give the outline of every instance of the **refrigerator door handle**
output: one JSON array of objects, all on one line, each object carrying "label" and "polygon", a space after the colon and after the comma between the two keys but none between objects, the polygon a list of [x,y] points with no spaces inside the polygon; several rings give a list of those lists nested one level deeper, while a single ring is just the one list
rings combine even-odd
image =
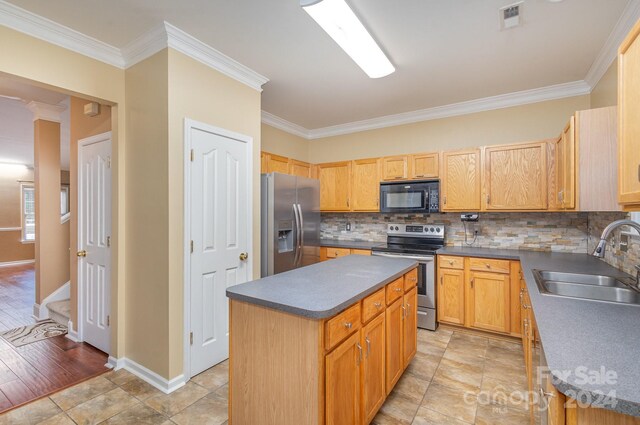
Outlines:
[{"label": "refrigerator door handle", "polygon": [[298,263],[298,258],[300,254],[300,240],[301,236],[300,219],[298,213],[297,204],[294,203],[292,206],[294,214],[295,222],[295,231],[296,235],[295,242],[294,263],[294,267],[297,267]]},{"label": "refrigerator door handle", "polygon": [[304,220],[302,212],[301,205],[297,204],[298,211],[299,215],[300,231],[300,254],[299,258],[300,266],[302,263],[302,258],[304,253],[303,251],[305,243],[304,240],[305,233],[304,228]]}]

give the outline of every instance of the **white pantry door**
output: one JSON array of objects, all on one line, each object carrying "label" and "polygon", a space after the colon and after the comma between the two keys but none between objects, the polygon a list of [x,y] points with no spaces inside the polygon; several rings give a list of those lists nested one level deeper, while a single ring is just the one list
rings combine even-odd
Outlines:
[{"label": "white pantry door", "polygon": [[107,353],[110,353],[110,328],[109,317],[110,313],[111,263],[110,241],[111,231],[111,132],[78,141],[78,288],[79,310],[79,334],[82,340]]},{"label": "white pantry door", "polygon": [[250,272],[247,260],[239,258],[248,253],[248,230],[250,213],[248,209],[250,201],[248,157],[249,153],[248,143],[218,134],[211,129],[197,127],[195,123],[189,130],[190,134],[192,157],[190,173],[190,232],[192,244],[190,279],[190,316],[191,332],[190,375],[194,376],[229,357],[229,304],[225,293],[228,287],[247,281]]}]

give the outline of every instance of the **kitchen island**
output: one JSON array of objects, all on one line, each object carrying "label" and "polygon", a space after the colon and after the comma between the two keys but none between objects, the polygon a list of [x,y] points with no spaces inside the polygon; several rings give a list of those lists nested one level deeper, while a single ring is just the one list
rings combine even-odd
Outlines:
[{"label": "kitchen island", "polygon": [[352,255],[331,261],[316,264],[232,287],[226,291],[230,301],[230,356],[229,423],[234,425],[253,424],[358,424],[370,422],[417,352],[417,263],[412,260]]}]

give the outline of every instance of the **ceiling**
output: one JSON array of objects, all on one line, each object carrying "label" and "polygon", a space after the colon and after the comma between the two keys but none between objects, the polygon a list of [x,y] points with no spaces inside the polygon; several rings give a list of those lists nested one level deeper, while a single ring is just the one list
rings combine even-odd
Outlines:
[{"label": "ceiling", "polygon": [[383,79],[370,79],[299,6],[298,0],[114,0],[106,2],[102,0],[9,0],[14,4],[119,48],[166,21],[270,79],[264,87],[262,109],[307,129],[313,129],[559,84],[583,80],[616,24],[629,0],[565,0],[556,4],[547,0],[525,0],[522,13],[523,25],[514,29],[500,31],[498,9],[516,0],[347,0],[395,65],[397,72]]}]

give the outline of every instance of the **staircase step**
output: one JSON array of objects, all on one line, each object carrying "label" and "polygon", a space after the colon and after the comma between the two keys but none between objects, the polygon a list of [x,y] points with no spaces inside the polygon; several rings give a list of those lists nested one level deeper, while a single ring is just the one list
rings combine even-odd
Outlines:
[{"label": "staircase step", "polygon": [[46,306],[49,311],[49,317],[53,320],[63,325],[67,325],[70,317],[71,305],[70,300],[69,299],[65,300],[48,303]]}]

